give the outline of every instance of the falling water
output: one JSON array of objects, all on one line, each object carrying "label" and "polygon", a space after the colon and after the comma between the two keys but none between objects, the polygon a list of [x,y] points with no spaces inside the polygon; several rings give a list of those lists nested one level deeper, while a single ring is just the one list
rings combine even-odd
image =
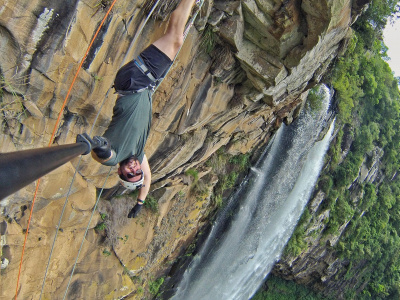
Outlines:
[{"label": "falling water", "polygon": [[249,299],[257,290],[281,254],[297,223],[313,189],[323,164],[323,158],[327,150],[333,127],[333,123],[323,140],[317,142],[318,136],[326,123],[330,97],[327,87],[322,87],[326,98],[318,114],[304,109],[297,121],[289,126],[282,125],[264,154],[236,193],[230,198],[226,207],[220,214],[201,250],[186,270],[173,298],[175,300]]}]

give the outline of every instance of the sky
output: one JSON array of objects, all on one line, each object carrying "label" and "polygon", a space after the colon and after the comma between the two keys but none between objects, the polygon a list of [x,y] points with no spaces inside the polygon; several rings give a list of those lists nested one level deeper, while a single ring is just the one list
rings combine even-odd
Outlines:
[{"label": "sky", "polygon": [[395,74],[395,76],[400,76],[400,20],[397,20],[392,26],[389,22],[384,30],[383,34],[384,38],[384,42],[388,49],[387,53],[390,58],[388,62],[390,67]]}]

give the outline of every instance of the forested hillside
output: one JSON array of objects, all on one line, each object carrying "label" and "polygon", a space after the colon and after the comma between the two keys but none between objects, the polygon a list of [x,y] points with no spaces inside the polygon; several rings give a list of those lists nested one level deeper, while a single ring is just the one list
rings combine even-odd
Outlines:
[{"label": "forested hillside", "polygon": [[[321,175],[316,190],[324,192],[325,196],[318,210],[329,211],[329,216],[322,221],[326,224],[322,230],[310,233],[309,224],[313,217],[310,208],[306,209],[299,224],[286,249],[285,257],[280,260],[294,260],[310,246],[307,239],[310,234],[326,237],[342,232],[338,242],[332,247],[328,243],[327,247],[346,269],[333,276],[334,280],[341,283],[333,285],[345,288],[333,290],[331,285],[326,285],[321,277],[307,284],[325,297],[349,299],[400,299],[400,179],[398,175],[400,164],[399,156],[400,142],[400,113],[399,78],[395,78],[388,64],[387,49],[383,42],[382,32],[387,22],[398,18],[399,9],[398,0],[375,0],[352,27],[354,32],[345,54],[337,59],[324,81],[334,89],[337,106],[336,135],[326,157],[326,166]],[[253,299],[298,299],[300,291],[308,299],[319,299],[319,296],[289,282],[272,277]],[[376,164],[376,171],[369,179],[363,170],[363,163],[369,168]],[[292,279],[296,277],[292,274],[284,279]]]}]

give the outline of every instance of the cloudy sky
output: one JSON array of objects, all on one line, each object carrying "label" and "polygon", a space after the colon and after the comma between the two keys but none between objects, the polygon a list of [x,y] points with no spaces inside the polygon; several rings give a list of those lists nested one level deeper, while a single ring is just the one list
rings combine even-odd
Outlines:
[{"label": "cloudy sky", "polygon": [[388,62],[392,70],[395,74],[395,76],[400,76],[400,20],[397,20],[394,25],[389,24],[385,27],[384,34],[384,42],[389,49],[388,50],[388,56],[391,58]]}]

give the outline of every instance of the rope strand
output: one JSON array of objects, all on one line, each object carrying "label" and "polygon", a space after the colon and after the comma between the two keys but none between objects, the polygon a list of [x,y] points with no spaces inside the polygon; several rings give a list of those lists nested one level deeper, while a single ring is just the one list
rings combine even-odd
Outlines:
[{"label": "rope strand", "polygon": [[17,298],[18,290],[21,272],[22,266],[23,257],[25,250],[29,228],[33,211],[34,203],[37,196],[40,181],[40,177],[37,181],[34,195],[31,208],[29,217],[27,227],[25,234],[24,242],[22,250],[21,258],[19,266],[19,270],[18,274],[16,290],[15,297],[16,300]]},{"label": "rope strand", "polygon": [[74,272],[76,266],[82,249],[85,238],[89,229],[90,224],[97,207],[99,200],[104,189],[104,187],[106,183],[112,169],[112,167],[110,167],[107,175],[103,185],[97,199],[91,215],[86,229],[80,246],[75,262],[73,266],[69,280],[67,286],[63,299],[64,300],[66,297]]},{"label": "rope strand", "polygon": [[[79,160],[77,165],[75,169],[75,172],[68,191],[59,220],[58,224],[56,227],[56,231],[52,246],[48,260],[44,277],[41,290],[40,299],[41,299],[44,289],[45,283],[47,276],[50,263],[53,252],[58,235],[59,229],[61,226],[62,219],[68,202],[68,198],[70,194],[72,187],[74,181],[79,167],[82,159],[82,156]],[[129,49],[131,49],[134,44],[141,33],[145,25],[156,7],[161,0],[158,0],[154,6],[150,13],[147,17],[139,30],[132,41]],[[95,118],[88,136],[91,136],[95,125],[102,109],[111,90],[110,88],[107,92]],[[124,63],[122,61],[120,68]],[[105,180],[106,181],[108,179],[108,175]],[[97,207],[94,207],[94,211],[95,209]],[[105,183],[104,182],[103,187]]]},{"label": "rope strand", "polygon": [[[195,20],[201,9],[204,2],[204,0],[201,0],[199,4],[199,8],[198,9],[188,22],[183,34],[184,40],[185,41],[190,30],[193,25]],[[174,62],[179,54],[181,49],[182,49],[182,46],[181,46],[175,56],[173,60],[173,62]],[[166,76],[170,70],[173,64],[171,64],[167,70],[164,76],[165,78]],[[155,88],[154,91],[156,91],[161,83],[161,80]]]},{"label": "rope strand", "polygon": [[[85,60],[99,32],[110,12],[117,0],[114,0],[110,6],[105,16],[100,24],[83,57],[79,65],[61,108],[55,125],[48,145],[49,147],[53,144],[54,137],[61,119],[62,113],[66,105],[74,84]],[[79,160],[74,173],[67,195],[56,230],[55,238],[54,238],[43,281],[41,290],[40,299],[41,299],[43,292],[51,259],[58,233],[68,200],[82,157]],[[66,297],[78,259],[93,216],[96,210],[97,206],[105,185],[110,175],[112,168],[111,166],[104,182],[94,207],[81,243],[81,245],[77,255],[63,299]],[[20,278],[23,258],[30,224],[35,200],[36,199],[39,187],[40,178],[37,183],[27,227],[22,252],[18,276],[15,299],[17,299]],[[127,53],[129,53],[140,35],[144,27],[161,0],[157,0],[157,1],[133,39]],[[200,3],[199,8],[189,21],[187,27],[184,32],[184,41],[186,38],[189,31],[192,26],[197,15],[200,11],[204,1],[204,0]],[[91,134],[105,101],[108,97],[110,90],[110,88],[106,94],[91,128],[89,135]],[[174,59],[175,60],[179,53],[180,48]],[[170,68],[167,71],[168,74]]]},{"label": "rope strand", "polygon": [[[103,186],[100,192],[97,200],[92,212],[89,222],[82,240],[82,242],[72,270],[71,273],[67,287],[65,292],[63,300],[65,300],[66,295],[70,285],[79,256],[86,236],[93,216],[99,200],[104,188],[104,186],[109,176],[111,169],[110,167],[110,170],[107,176]],[[191,19],[187,26],[185,30],[185,34],[184,39],[186,39],[186,37],[190,29],[194,22],[194,20],[199,12],[204,1],[204,0],[200,3],[199,9]],[[158,0],[151,12],[152,13],[160,0]],[[175,62],[175,60],[179,52],[179,50],[174,59]],[[131,45],[133,45],[134,41],[133,41]],[[143,28],[145,26],[142,26],[142,30]],[[170,70],[168,69],[167,73]],[[148,18],[145,20],[148,20],[149,16]]]},{"label": "rope strand", "polygon": [[[49,142],[48,147],[52,145],[54,138],[56,132],[61,119],[62,113],[66,105],[73,86],[77,78],[79,72],[98,34],[106,19],[110,13],[112,8],[117,0],[114,0],[100,24],[86,51],[86,52],[81,61],[76,72],[72,82],[70,86],[61,108],[56,122]],[[37,180],[35,193],[32,202],[31,209],[28,221],[21,257],[19,269],[15,296],[15,300],[17,299],[19,285],[21,273],[23,258],[26,246],[27,238],[28,234],[34,206],[38,191],[40,183],[40,179]]]}]

